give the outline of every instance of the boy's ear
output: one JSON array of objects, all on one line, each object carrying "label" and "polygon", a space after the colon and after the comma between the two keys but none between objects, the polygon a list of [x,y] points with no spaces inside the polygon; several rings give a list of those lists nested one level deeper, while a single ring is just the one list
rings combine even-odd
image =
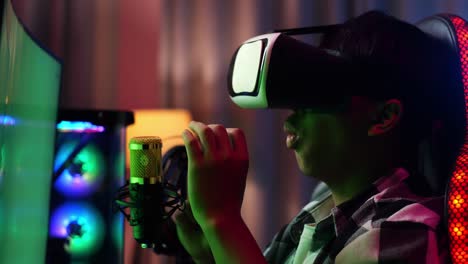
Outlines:
[{"label": "boy's ear", "polygon": [[368,132],[368,136],[375,136],[384,134],[396,127],[400,120],[403,113],[403,106],[400,100],[396,99],[390,99],[378,107],[374,113],[374,119],[370,126]]}]

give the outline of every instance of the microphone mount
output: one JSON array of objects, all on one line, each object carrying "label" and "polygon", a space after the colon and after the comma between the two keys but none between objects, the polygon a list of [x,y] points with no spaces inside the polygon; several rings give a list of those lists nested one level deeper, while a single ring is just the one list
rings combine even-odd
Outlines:
[{"label": "microphone mount", "polygon": [[[161,201],[161,204],[155,206],[155,211],[161,211],[161,224],[162,224],[160,237],[153,241],[152,247],[157,254],[174,255],[178,252],[184,251],[179,242],[175,230],[175,225],[171,217],[177,210],[182,211],[186,208],[187,190],[186,186],[187,180],[187,166],[188,162],[186,153],[185,146],[176,146],[166,152],[162,159],[162,175],[163,182],[160,183],[162,187],[160,193],[154,192],[149,195],[153,197],[157,197],[155,201]],[[141,208],[144,198],[137,201],[131,201],[130,196],[130,192],[140,193],[138,189],[143,187],[137,184],[130,184],[128,179],[125,184],[119,188],[114,199],[113,208],[114,212],[120,211],[132,227],[139,225],[144,221],[140,217],[134,218],[126,211],[131,208]],[[142,244],[143,249],[148,246]]]}]

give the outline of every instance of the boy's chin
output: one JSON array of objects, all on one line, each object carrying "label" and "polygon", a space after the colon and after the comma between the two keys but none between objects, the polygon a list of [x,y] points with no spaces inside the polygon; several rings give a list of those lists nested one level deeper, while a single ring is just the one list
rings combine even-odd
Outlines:
[{"label": "boy's chin", "polygon": [[298,161],[299,168],[303,175],[307,176],[308,177],[314,178],[321,181],[326,181],[327,179],[327,174],[328,176],[331,170],[327,170],[324,168],[320,168],[316,166],[303,166],[306,164],[302,163],[299,163]]}]

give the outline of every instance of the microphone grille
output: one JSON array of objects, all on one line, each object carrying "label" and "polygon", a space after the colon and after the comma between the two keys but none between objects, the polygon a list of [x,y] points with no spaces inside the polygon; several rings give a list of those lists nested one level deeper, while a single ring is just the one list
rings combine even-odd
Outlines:
[{"label": "microphone grille", "polygon": [[145,136],[143,137],[137,137],[131,138],[129,143],[130,155],[130,182],[143,184],[145,181],[149,181],[148,183],[162,182],[162,171],[161,164],[162,156],[161,152],[162,146],[162,142],[161,138],[154,136]]}]

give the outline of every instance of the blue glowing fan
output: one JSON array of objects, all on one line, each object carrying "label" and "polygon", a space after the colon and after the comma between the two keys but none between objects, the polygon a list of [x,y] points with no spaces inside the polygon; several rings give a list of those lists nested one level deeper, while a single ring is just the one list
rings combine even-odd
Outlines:
[{"label": "blue glowing fan", "polygon": [[68,197],[82,197],[90,194],[96,191],[100,186],[105,174],[104,158],[98,147],[92,144],[83,145],[79,140],[72,140],[61,145],[57,152],[54,164],[54,169],[56,172],[62,167],[64,168],[60,174],[58,175],[54,185],[57,191]]},{"label": "blue glowing fan", "polygon": [[89,204],[85,203],[66,203],[54,211],[51,217],[49,232],[49,236],[57,238],[65,238],[69,241],[68,245],[65,245],[66,251],[73,257],[80,257],[93,254],[100,249],[105,233],[105,228],[103,219],[97,210]]}]

